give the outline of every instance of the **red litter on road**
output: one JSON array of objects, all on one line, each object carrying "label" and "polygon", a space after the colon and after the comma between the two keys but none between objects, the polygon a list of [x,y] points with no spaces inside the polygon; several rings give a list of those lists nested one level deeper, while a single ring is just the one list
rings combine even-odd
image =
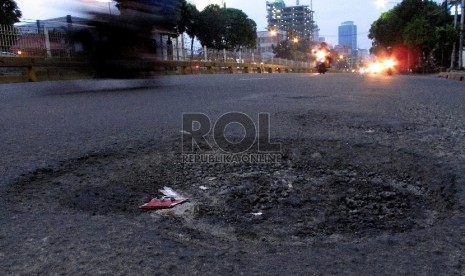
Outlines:
[{"label": "red litter on road", "polygon": [[162,198],[154,198],[149,202],[139,206],[139,209],[151,210],[158,209],[168,209],[180,204],[181,204],[187,201],[188,199],[182,196],[169,187],[164,187],[164,189],[159,191],[164,195]]},{"label": "red litter on road", "polygon": [[150,202],[149,202],[139,206],[139,209],[166,209],[171,208],[188,200],[186,199],[177,199],[168,197],[164,197],[160,199],[153,198]]}]

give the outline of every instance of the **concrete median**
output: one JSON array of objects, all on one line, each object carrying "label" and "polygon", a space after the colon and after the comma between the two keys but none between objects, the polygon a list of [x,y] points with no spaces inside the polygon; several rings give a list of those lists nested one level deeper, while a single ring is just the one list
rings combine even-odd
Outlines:
[{"label": "concrete median", "polygon": [[[2,57],[0,60],[0,83],[14,82],[43,81],[94,78],[94,74],[88,61],[75,59],[65,58],[56,59],[52,58],[30,58]],[[218,62],[194,61],[154,61],[152,65],[154,75],[166,75],[173,74],[178,75],[201,74],[219,74],[224,73],[228,74],[245,73],[311,73],[314,68],[304,66],[300,63],[286,65],[270,64],[244,63]]]},{"label": "concrete median", "polygon": [[451,72],[441,72],[439,75],[440,78],[444,78],[454,80],[461,81],[465,81],[465,71],[453,71]]}]

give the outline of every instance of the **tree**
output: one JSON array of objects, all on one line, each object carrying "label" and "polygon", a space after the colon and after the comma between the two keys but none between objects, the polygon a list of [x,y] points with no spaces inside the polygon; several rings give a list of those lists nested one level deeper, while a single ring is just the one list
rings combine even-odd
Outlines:
[{"label": "tree", "polygon": [[308,38],[300,38],[298,34],[288,30],[286,39],[282,40],[277,46],[272,46],[273,53],[274,53],[276,58],[280,58],[298,61],[307,61],[311,58],[312,54],[312,50],[314,43]]},{"label": "tree", "polygon": [[209,48],[213,48],[218,50],[225,49],[226,20],[224,9],[217,5],[210,4],[203,9],[200,13],[199,21],[197,26],[198,28],[197,38],[198,38],[202,46],[205,46]]},{"label": "tree", "polygon": [[276,46],[272,45],[273,54],[274,53],[276,58],[288,59],[292,59],[293,58],[292,49],[292,44],[290,40],[288,39],[286,39],[282,41]]},{"label": "tree", "polygon": [[19,22],[20,17],[21,18],[22,14],[14,0],[0,0],[0,25],[12,25],[15,23]]},{"label": "tree", "polygon": [[446,64],[444,46],[451,37],[446,37],[449,33],[447,24],[452,21],[450,15],[446,14],[445,9],[431,0],[404,0],[389,11],[382,14],[380,18],[374,22],[371,26],[368,37],[373,40],[373,47],[369,50],[376,55],[393,48],[392,52],[397,52],[403,59],[412,61],[420,59],[427,60],[433,56],[437,60],[441,60],[442,64]]},{"label": "tree", "polygon": [[251,19],[241,10],[229,8],[223,8],[218,5],[209,5],[204,9],[200,13],[197,36],[202,45],[219,50],[227,49],[230,50],[237,50],[243,47],[252,48],[256,48],[256,23]]},{"label": "tree", "polygon": [[186,32],[191,39],[191,59],[193,56],[193,50],[194,40],[198,33],[198,29],[200,14],[198,10],[195,5],[186,2],[186,0],[182,0],[180,11],[180,19],[178,23],[178,31],[181,33]]},{"label": "tree", "polygon": [[402,37],[405,44],[421,49],[425,53],[429,53],[433,50],[436,45],[436,30],[426,18],[422,17],[417,17],[408,23],[404,28]]},{"label": "tree", "polygon": [[231,8],[225,9],[226,18],[226,22],[225,47],[229,50],[237,50],[243,47],[248,48],[256,48],[256,41],[257,37],[256,30],[256,23],[251,19],[241,10]]}]

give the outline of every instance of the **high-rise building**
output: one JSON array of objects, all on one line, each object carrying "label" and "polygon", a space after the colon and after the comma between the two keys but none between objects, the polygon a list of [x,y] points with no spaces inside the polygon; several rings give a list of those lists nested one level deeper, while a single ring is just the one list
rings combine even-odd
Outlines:
[{"label": "high-rise building", "polygon": [[357,27],[354,23],[353,21],[346,21],[348,22],[343,22],[339,27],[338,38],[338,42],[339,46],[343,46],[349,48],[351,52],[352,55],[355,55],[357,50]]},{"label": "high-rise building", "polygon": [[299,5],[299,1],[297,1],[297,5],[286,7],[286,6],[283,0],[266,1],[267,11],[268,29],[271,30],[287,31],[290,35],[292,34],[304,39],[315,40],[315,35],[318,31],[318,27],[313,18],[314,11],[308,5]]}]

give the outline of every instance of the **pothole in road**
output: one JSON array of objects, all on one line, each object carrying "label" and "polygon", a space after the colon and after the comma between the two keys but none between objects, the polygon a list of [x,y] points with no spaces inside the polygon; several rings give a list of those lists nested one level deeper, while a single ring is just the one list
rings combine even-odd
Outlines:
[{"label": "pothole in road", "polygon": [[[215,235],[220,232],[236,239],[289,242],[319,238],[325,239],[329,236],[360,237],[376,235],[384,232],[397,233],[431,225],[455,208],[455,179],[452,173],[423,156],[400,151],[395,152],[389,148],[370,144],[348,144],[338,141],[287,141],[283,143],[284,152],[282,162],[275,164],[182,164],[177,149],[163,150],[143,147],[123,156],[97,156],[75,161],[61,171],[45,174],[17,190],[14,195],[28,202],[29,209],[64,208],[72,212],[86,212],[99,215],[123,214],[130,217],[138,214],[138,207],[164,186],[170,186],[191,199],[192,207],[186,218],[182,213],[178,214],[186,227]],[[209,189],[198,189],[203,186]]]},{"label": "pothole in road", "polygon": [[398,233],[411,230],[416,227],[427,227],[454,207],[455,178],[423,157],[403,152],[392,152],[389,148],[366,145],[349,145],[339,142],[317,141],[294,142],[287,146],[288,150],[285,156],[287,162],[278,169],[262,168],[258,169],[248,168],[242,171],[230,174],[227,180],[228,185],[218,187],[219,191],[209,193],[214,198],[222,198],[216,203],[200,204],[198,218],[206,220],[213,224],[233,225],[237,236],[250,239],[285,240],[295,240],[340,235],[359,236],[376,235],[382,232]]}]

